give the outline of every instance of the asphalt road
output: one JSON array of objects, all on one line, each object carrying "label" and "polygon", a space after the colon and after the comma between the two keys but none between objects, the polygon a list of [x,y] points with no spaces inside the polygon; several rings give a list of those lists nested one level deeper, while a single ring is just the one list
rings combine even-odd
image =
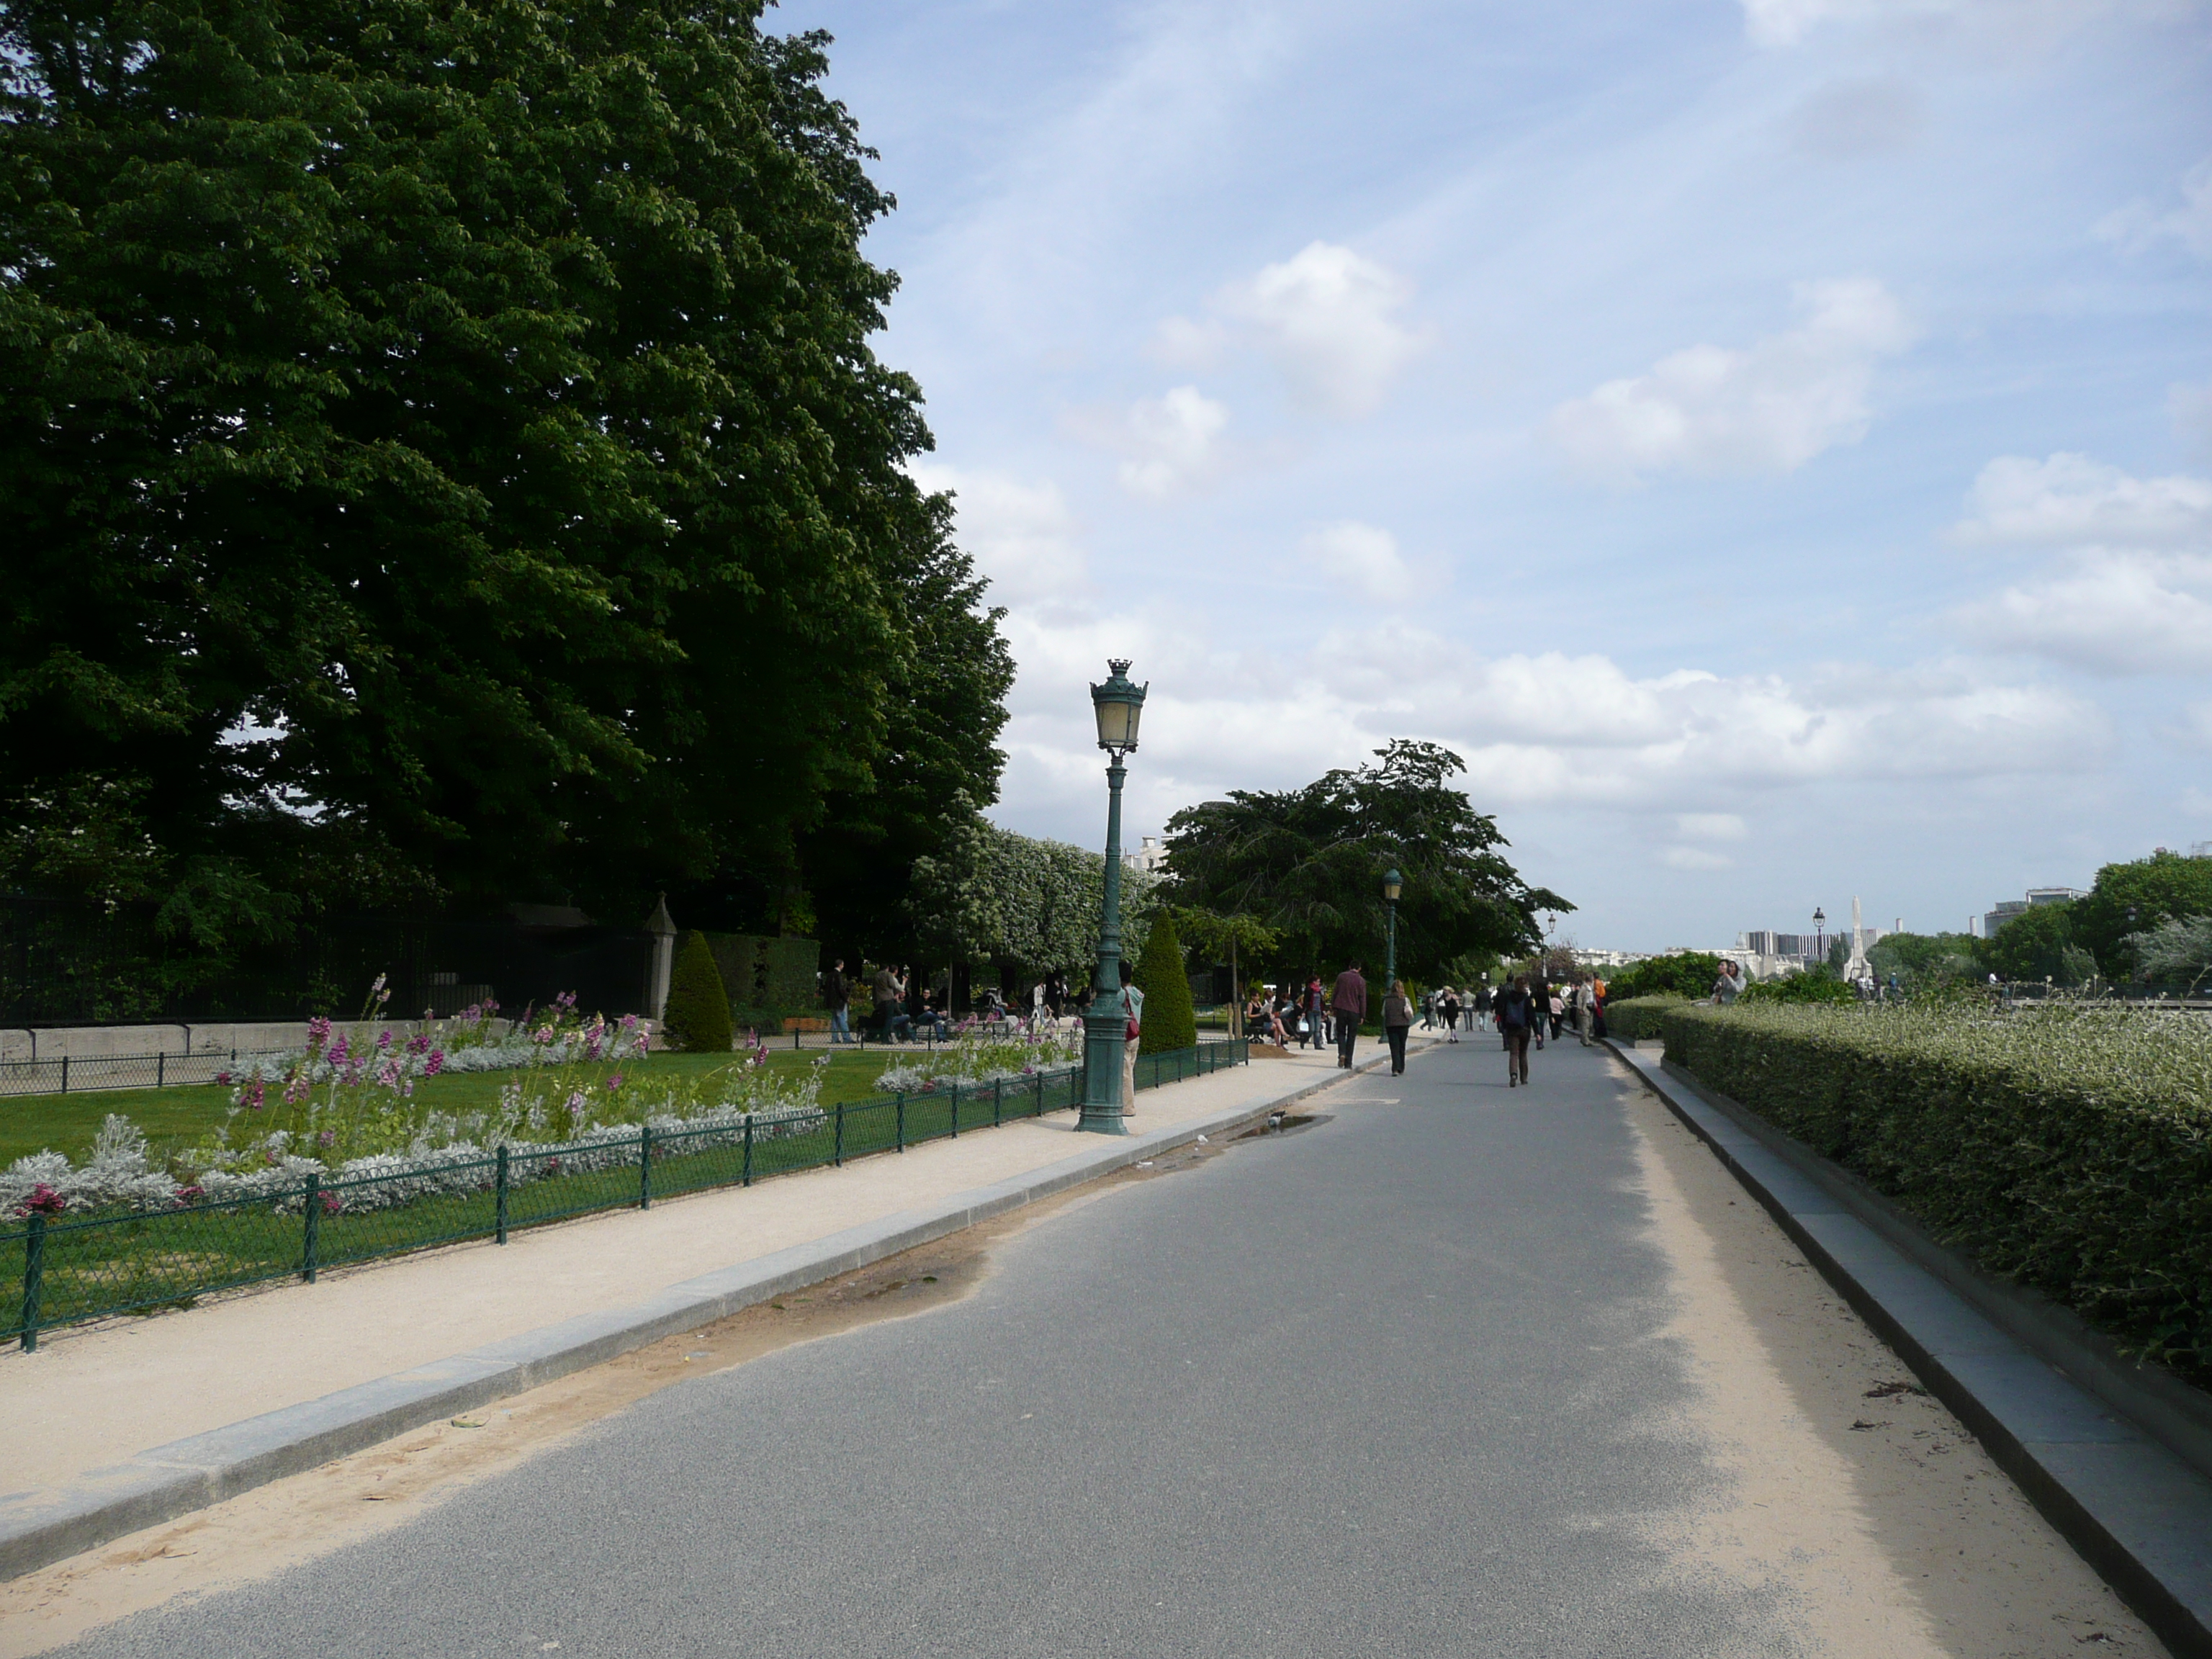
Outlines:
[{"label": "asphalt road", "polygon": [[922,1316],[875,1325],[672,1388],[392,1532],[252,1585],[126,1620],[68,1650],[80,1655],[606,1656],[1221,1656],[1223,1659],[1476,1653],[1665,1656],[1763,1652],[1787,1585],[1686,1577],[1630,1517],[1697,1512],[1729,1479],[1675,1411],[1696,1385],[1681,1344],[1665,1334],[1675,1296],[1638,1184],[1635,1139],[1602,1059],[1569,1042],[1534,1056],[1534,1086],[1508,1093],[1495,1038],[1416,1056],[1406,1078],[1369,1075],[1315,1103],[1330,1119],[1126,1188],[1049,1218],[1000,1247],[997,1272],[972,1299]]}]

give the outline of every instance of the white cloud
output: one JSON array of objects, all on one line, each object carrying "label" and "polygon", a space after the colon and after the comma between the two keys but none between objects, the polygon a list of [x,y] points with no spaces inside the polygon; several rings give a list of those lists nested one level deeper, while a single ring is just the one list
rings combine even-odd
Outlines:
[{"label": "white cloud", "polygon": [[1747,834],[1747,825],[1741,816],[1729,813],[1685,813],[1676,815],[1678,833],[1687,841],[1743,840]]},{"label": "white cloud", "polygon": [[2107,216],[2094,227],[2099,236],[2120,246],[2125,252],[2140,253],[2168,240],[2179,241],[2198,258],[2212,260],[2212,157],[2208,157],[2191,168],[2182,181],[2180,204],[2162,211],[2150,203],[2137,201]]},{"label": "white cloud", "polygon": [[2212,462],[2212,382],[2204,385],[2178,383],[2169,386],[2167,409],[2176,434],[2180,437],[2194,457]]},{"label": "white cloud", "polygon": [[1403,601],[1413,584],[1413,574],[1399,551],[1395,538],[1389,531],[1349,520],[1321,526],[1303,538],[1299,549],[1307,560],[1327,575],[1349,580],[1379,602]]},{"label": "white cloud", "polygon": [[1550,434],[1579,468],[1617,480],[1674,468],[1703,474],[1790,471],[1836,444],[1858,441],[1870,423],[1868,394],[1876,361],[1905,349],[1913,333],[1898,302],[1877,280],[1848,279],[1796,285],[1794,295],[1805,319],[1801,326],[1741,350],[1701,343],[1660,360],[1646,375],[1614,380],[1558,407],[1550,420]]},{"label": "white cloud", "polygon": [[933,462],[918,462],[909,471],[925,491],[949,490],[954,494],[957,540],[992,582],[992,600],[1010,605],[1036,604],[1081,592],[1088,584],[1087,558],[1079,539],[1079,527],[1057,484],[1049,480],[1030,484],[991,471],[963,471]]},{"label": "white cloud", "polygon": [[2186,706],[2183,711],[2180,726],[2173,734],[2182,741],[2193,747],[2212,751],[2212,702],[2199,702]]},{"label": "white cloud", "polygon": [[1380,264],[1344,246],[1316,240],[1287,261],[1266,266],[1252,279],[1225,290],[1215,302],[1224,315],[1249,325],[1288,379],[1301,402],[1340,416],[1365,415],[1379,405],[1389,381],[1421,350],[1423,337],[1397,319],[1411,296],[1411,284]]},{"label": "white cloud", "polygon": [[1992,599],[1960,609],[1956,619],[1984,646],[2027,651],[2107,675],[2212,673],[2212,558],[2199,555],[2092,549],[2077,556],[2060,572],[2007,589]]},{"label": "white cloud", "polygon": [[2080,453],[2059,453],[2041,462],[2023,456],[2000,457],[1984,465],[1969,497],[1974,516],[1956,525],[1954,533],[1963,541],[1983,543],[2169,546],[2198,542],[2212,535],[2212,480],[2185,475],[2141,479]]},{"label": "white cloud", "polygon": [[[1674,815],[1680,841],[1737,856],[1758,842],[1736,814],[1711,811],[1716,796],[1787,792],[1838,782],[1957,781],[2094,770],[2112,751],[2110,723],[2094,704],[2057,688],[1998,680],[1968,665],[1943,663],[1904,671],[1863,668],[1796,681],[1688,669],[1638,677],[1603,655],[1480,655],[1462,642],[1401,622],[1338,629],[1310,650],[1230,647],[1199,620],[1163,614],[1085,617],[1059,628],[1017,616],[1010,630],[1023,673],[1006,744],[1015,757],[1006,791],[1011,806],[1033,811],[1042,799],[1081,800],[1097,786],[1084,681],[1097,678],[1107,652],[1138,657],[1138,677],[1150,679],[1139,806],[1158,815],[1229,788],[1297,784],[1402,735],[1447,743],[1468,760],[1471,795],[1486,809],[1545,805],[1624,808]],[[1283,702],[1285,685],[1297,686],[1294,713]]]},{"label": "white cloud", "polygon": [[1674,869],[1695,872],[1717,871],[1733,867],[1734,860],[1698,848],[1678,845],[1667,848],[1657,854],[1658,861]]},{"label": "white cloud", "polygon": [[1122,487],[1133,493],[1158,499],[1174,495],[1209,479],[1219,466],[1218,443],[1229,419],[1227,406],[1202,394],[1194,385],[1172,388],[1160,398],[1138,400],[1117,421],[1085,423],[1084,434],[1126,457],[1116,475]]},{"label": "white cloud", "polygon": [[1146,349],[1154,361],[1185,370],[1213,368],[1233,346],[1249,346],[1267,356],[1289,380],[1295,399],[1304,406],[1347,418],[1370,413],[1380,405],[1392,380],[1425,347],[1427,337],[1399,319],[1411,296],[1411,283],[1383,265],[1345,246],[1316,240],[1285,262],[1266,265],[1252,278],[1231,284],[1212,296],[1206,318],[1167,317],[1156,326]]}]

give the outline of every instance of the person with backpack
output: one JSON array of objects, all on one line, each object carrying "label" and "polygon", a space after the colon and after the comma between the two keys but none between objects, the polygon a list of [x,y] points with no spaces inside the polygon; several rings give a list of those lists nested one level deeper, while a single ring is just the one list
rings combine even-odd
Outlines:
[{"label": "person with backpack", "polygon": [[1140,1040],[1141,1013],[1145,994],[1129,977],[1129,969],[1124,964],[1120,1006],[1125,1019],[1123,1079],[1121,1109],[1123,1118],[1133,1116],[1136,1090],[1134,1076]]},{"label": "person with backpack", "polygon": [[1540,1035],[1543,1012],[1532,993],[1527,975],[1517,977],[1510,988],[1499,994],[1494,1004],[1496,1022],[1504,1037],[1508,1060],[1509,1088],[1529,1082],[1528,1057],[1531,1037]]}]

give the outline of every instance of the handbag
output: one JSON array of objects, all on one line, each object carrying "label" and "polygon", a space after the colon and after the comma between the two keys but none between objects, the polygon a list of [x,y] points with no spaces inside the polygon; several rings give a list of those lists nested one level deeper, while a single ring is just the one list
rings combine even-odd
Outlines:
[{"label": "handbag", "polygon": [[1124,991],[1124,1008],[1130,1013],[1125,1023],[1124,1042],[1139,1041],[1140,1029],[1127,993]]}]

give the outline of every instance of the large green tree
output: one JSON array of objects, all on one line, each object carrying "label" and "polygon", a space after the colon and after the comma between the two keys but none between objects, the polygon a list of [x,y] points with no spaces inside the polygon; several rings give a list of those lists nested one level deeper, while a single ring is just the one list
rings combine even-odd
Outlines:
[{"label": "large green tree", "polygon": [[1374,764],[1334,770],[1299,790],[1241,792],[1177,812],[1167,824],[1166,857],[1176,900],[1223,915],[1248,915],[1279,935],[1276,966],[1294,973],[1358,958],[1380,975],[1387,921],[1382,877],[1395,866],[1403,877],[1396,951],[1401,975],[1431,980],[1443,964],[1468,951],[1519,952],[1541,945],[1538,913],[1573,909],[1564,897],[1526,884],[1500,851],[1507,845],[1492,817],[1478,812],[1450,780],[1466,769],[1458,755],[1433,744],[1397,739],[1378,751]]},{"label": "large green tree", "polygon": [[[820,91],[826,37],[765,35],[758,1],[628,0],[621,6],[409,0],[14,0],[0,11],[0,500],[14,550],[0,607],[0,757],[23,843],[60,810],[124,826],[148,892],[185,927],[278,928],[296,903],[568,896],[613,915],[643,910],[653,889],[739,877],[803,912],[805,842],[831,823],[901,864],[925,845],[953,782],[986,800],[995,793],[1006,654],[939,499],[924,496],[901,464],[929,445],[916,386],[869,349],[896,279],[861,257],[861,236],[886,209],[849,116]],[[16,848],[16,879],[65,887],[53,860]]]},{"label": "large green tree", "polygon": [[2071,931],[2075,942],[2093,954],[2102,970],[2117,980],[2134,974],[2140,965],[2130,935],[2150,933],[2166,922],[2212,915],[2212,859],[2160,849],[2146,859],[2105,866],[2098,871],[2091,893],[2069,906]]}]

